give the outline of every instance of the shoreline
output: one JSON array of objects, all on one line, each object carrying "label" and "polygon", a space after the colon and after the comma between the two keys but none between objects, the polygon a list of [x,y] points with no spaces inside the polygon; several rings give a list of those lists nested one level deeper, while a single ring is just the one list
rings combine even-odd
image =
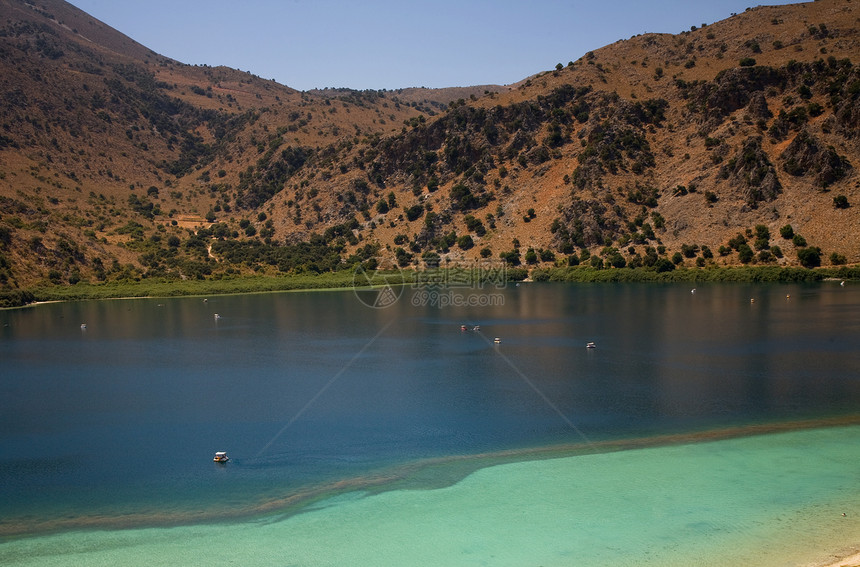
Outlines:
[{"label": "shoreline", "polygon": [[[17,519],[6,525],[0,519],[0,542],[72,532],[79,530],[119,530],[185,526],[240,521],[272,515],[285,518],[301,514],[318,502],[340,495],[359,491],[373,495],[400,490],[449,488],[478,471],[500,465],[678,446],[709,443],[811,430],[860,426],[860,413],[842,416],[795,421],[742,425],[693,432],[661,434],[647,437],[610,439],[594,442],[518,448],[487,453],[454,455],[418,460],[371,471],[363,476],[333,480],[322,484],[297,487],[293,492],[274,499],[260,499],[235,509],[208,511],[204,509],[151,513],[124,513],[116,516],[94,513],[73,518],[65,517],[48,520],[32,520],[26,524]],[[450,468],[441,480],[433,475]],[[827,564],[809,567],[832,567]],[[428,485],[427,477],[435,477]]]},{"label": "shoreline", "polygon": [[[822,563],[814,567],[860,567],[860,551],[857,550],[859,546],[852,546],[853,551],[851,555],[841,556],[841,558],[834,561],[829,561],[826,563]],[[832,554],[835,556],[838,554]]]},{"label": "shoreline", "polygon": [[[73,286],[54,286],[12,290],[0,293],[0,310],[12,309],[47,303],[103,299],[125,299],[191,297],[291,291],[318,291],[356,288],[354,270],[317,274],[300,274],[280,276],[251,276],[222,279],[171,281],[150,281],[91,283],[80,283]],[[698,269],[686,268],[659,273],[648,269],[614,268],[600,270],[588,267],[567,267],[533,268],[530,273],[526,268],[506,266],[506,281],[510,283],[523,280],[573,283],[816,283],[860,280],[860,267],[820,268],[812,269],[792,267],[757,266],[730,266]],[[379,278],[379,284],[391,285],[386,276],[398,275],[403,285],[414,280],[414,274],[422,270],[408,269],[374,272],[373,278]]]},{"label": "shoreline", "polygon": [[[233,279],[172,282],[152,282],[148,281],[94,284],[77,284],[77,286],[34,288],[22,292],[34,298],[32,301],[0,307],[0,311],[25,308],[44,304],[79,301],[125,299],[157,299],[186,298],[300,291],[330,291],[350,289],[362,289],[356,287],[353,272],[331,274],[276,277],[265,276],[237,278]],[[0,294],[0,305],[3,298]]]},{"label": "shoreline", "polygon": [[[754,439],[715,450],[697,443],[673,445],[664,453],[639,452],[585,453],[581,463],[550,455],[505,466],[485,468],[448,487],[416,490],[401,486],[379,492],[344,487],[344,492],[323,494],[293,513],[273,511],[251,518],[111,530],[92,525],[55,533],[7,538],[0,545],[0,562],[36,566],[60,564],[74,554],[88,564],[136,564],[135,558],[157,551],[160,557],[152,565],[172,565],[228,542],[227,560],[262,567],[278,564],[287,553],[297,565],[471,565],[480,556],[489,564],[524,564],[567,565],[575,548],[582,564],[638,564],[656,567],[678,567],[705,562],[714,565],[794,565],[798,567],[856,567],[860,558],[860,546],[847,546],[839,542],[855,540],[857,499],[852,496],[849,517],[851,529],[832,529],[845,518],[833,519],[841,498],[810,501],[802,498],[788,509],[765,510],[771,494],[735,496],[741,516],[704,515],[700,512],[724,501],[727,482],[735,482],[718,467],[739,448],[766,449],[768,466],[757,478],[743,478],[742,490],[756,489],[781,467],[773,461],[788,458],[796,464],[795,436],[777,440]],[[823,447],[820,457],[840,453],[846,432],[804,434],[802,443]],[[672,514],[649,514],[653,502],[667,503],[678,491],[703,497],[704,509],[677,509],[669,503],[664,509]],[[627,490],[605,492],[634,471],[653,481]],[[702,490],[695,478],[702,465],[715,489]],[[640,513],[667,522],[667,527],[642,526]],[[600,542],[614,535],[627,545],[605,550]],[[810,462],[790,467],[794,474],[814,471],[816,463]],[[573,545],[563,538],[571,529],[582,537]],[[512,513],[523,519],[522,526],[512,528],[508,522]],[[560,526],[551,519],[560,512],[570,522]],[[504,499],[515,487],[524,489],[525,494]],[[557,479],[567,479],[583,489],[576,491]],[[490,559],[505,556],[515,560],[502,563]],[[662,541],[665,528],[674,530],[668,540]],[[539,496],[535,509],[528,506],[534,496]],[[776,526],[770,520],[776,517],[786,525]],[[857,440],[856,428],[847,437]],[[414,524],[416,508],[422,511]],[[437,562],[426,560],[432,552]],[[598,526],[592,534],[586,526]]]}]

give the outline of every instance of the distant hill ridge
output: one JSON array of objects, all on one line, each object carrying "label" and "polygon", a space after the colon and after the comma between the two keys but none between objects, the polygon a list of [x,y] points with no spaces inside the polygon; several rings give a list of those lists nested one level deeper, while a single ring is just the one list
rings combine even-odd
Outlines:
[{"label": "distant hill ridge", "polygon": [[483,257],[530,269],[583,264],[609,270],[623,266],[654,270],[747,264],[785,266],[843,265],[860,263],[860,193],[858,133],[860,129],[860,85],[857,2],[838,0],[755,8],[722,21],[678,34],[647,34],[621,40],[513,85],[367,91],[328,89],[303,92],[227,67],[189,66],[157,54],[62,0],[0,0],[0,293],[38,285],[154,278],[162,280],[336,270],[362,263],[370,267],[468,263]]}]

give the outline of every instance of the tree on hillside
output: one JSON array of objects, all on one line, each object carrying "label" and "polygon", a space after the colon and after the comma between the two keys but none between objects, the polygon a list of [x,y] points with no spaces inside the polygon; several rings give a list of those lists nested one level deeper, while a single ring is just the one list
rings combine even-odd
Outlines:
[{"label": "tree on hillside", "polygon": [[821,260],[820,261],[821,251],[819,247],[809,247],[798,250],[797,255],[799,260],[804,267],[808,268],[812,268],[820,266]]}]

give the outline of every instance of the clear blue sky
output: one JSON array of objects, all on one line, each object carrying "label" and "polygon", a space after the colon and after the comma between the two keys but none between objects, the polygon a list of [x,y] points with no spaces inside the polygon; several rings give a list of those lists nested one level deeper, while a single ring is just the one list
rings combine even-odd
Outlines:
[{"label": "clear blue sky", "polygon": [[327,87],[348,87],[358,89],[390,89],[415,86],[440,87],[514,83],[528,76],[580,58],[585,52],[640,33],[653,32],[677,33],[705,23],[710,24],[755,5],[747,0],[596,0],[592,1],[440,0],[422,2],[385,0],[70,0],[74,5],[159,53],[187,64],[227,65],[300,90]]}]

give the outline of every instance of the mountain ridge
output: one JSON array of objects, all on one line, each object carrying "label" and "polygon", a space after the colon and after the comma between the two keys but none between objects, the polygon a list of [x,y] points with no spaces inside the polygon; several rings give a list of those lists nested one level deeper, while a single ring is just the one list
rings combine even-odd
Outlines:
[{"label": "mountain ridge", "polygon": [[[61,0],[1,0],[0,58],[4,71],[0,84],[0,287],[11,290],[47,282],[58,284],[121,279],[230,277],[244,273],[280,273],[337,269],[358,264],[389,267],[490,258],[532,268],[583,263],[599,268],[626,266],[660,269],[746,264],[784,265],[849,264],[860,262],[858,146],[858,14],[855,4],[841,0],[753,8],[728,19],[678,34],[644,34],[621,40],[510,86],[372,91],[329,89],[302,92],[226,67],[191,66],[160,56]],[[785,226],[800,237],[783,238]]]}]

